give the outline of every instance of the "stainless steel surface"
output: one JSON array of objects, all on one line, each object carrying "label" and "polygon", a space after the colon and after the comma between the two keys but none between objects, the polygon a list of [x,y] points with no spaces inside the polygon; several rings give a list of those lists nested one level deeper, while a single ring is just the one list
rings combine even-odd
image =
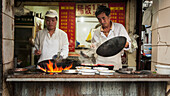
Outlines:
[{"label": "stainless steel surface", "polygon": [[27,74],[23,75],[25,74],[15,75],[9,75],[6,80],[7,81],[24,81],[22,82],[29,81],[35,81],[39,82],[46,81],[54,81],[58,82],[59,81],[80,81],[78,82],[88,81],[93,82],[97,81],[101,82],[99,81],[106,82],[134,82],[143,81],[141,82],[149,81],[156,82],[161,81],[159,82],[166,81],[170,81],[170,76],[168,75],[151,74],[147,75],[136,75],[126,74],[122,74],[114,73],[114,75],[82,75],[72,74],[68,74],[64,73],[55,75],[44,74],[40,73],[42,74],[35,74],[29,75]]}]

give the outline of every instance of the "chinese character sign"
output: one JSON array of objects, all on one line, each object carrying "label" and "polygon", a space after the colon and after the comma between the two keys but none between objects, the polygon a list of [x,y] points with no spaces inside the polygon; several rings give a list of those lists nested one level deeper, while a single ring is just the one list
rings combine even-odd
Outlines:
[{"label": "chinese character sign", "polygon": [[74,52],[75,50],[75,3],[59,3],[59,28],[67,33],[69,41],[69,50],[70,52]]},{"label": "chinese character sign", "polygon": [[95,12],[98,6],[101,5],[108,6],[108,4],[106,3],[76,3],[76,16],[95,16]]},{"label": "chinese character sign", "polygon": [[109,7],[111,11],[110,16],[111,14],[111,20],[116,23],[120,23],[125,26],[125,2],[120,2],[122,3],[109,3]]}]

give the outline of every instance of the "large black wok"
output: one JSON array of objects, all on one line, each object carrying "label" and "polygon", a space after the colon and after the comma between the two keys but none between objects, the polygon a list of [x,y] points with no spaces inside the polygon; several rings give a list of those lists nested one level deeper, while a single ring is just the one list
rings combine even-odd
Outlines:
[{"label": "large black wok", "polygon": [[106,57],[113,56],[120,52],[125,46],[127,40],[126,39],[124,36],[119,36],[112,38],[108,40],[102,44],[97,48],[96,53],[101,56]]},{"label": "large black wok", "polygon": [[49,64],[51,62],[53,64],[53,68],[55,68],[57,65],[58,68],[62,67],[63,69],[70,66],[74,67],[75,65],[73,60],[65,59],[63,59],[63,60],[59,62],[55,62],[55,60],[51,59],[49,60],[45,60],[41,62],[38,63],[39,66],[44,69],[48,69],[47,64]]}]

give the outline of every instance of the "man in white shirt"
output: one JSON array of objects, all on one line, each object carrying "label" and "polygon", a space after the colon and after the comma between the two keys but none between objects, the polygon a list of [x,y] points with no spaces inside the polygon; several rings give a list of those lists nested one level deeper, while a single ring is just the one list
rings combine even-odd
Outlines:
[{"label": "man in white shirt", "polygon": [[53,58],[54,55],[57,55],[58,52],[60,52],[60,56],[65,59],[66,58],[68,57],[69,47],[68,49],[69,44],[67,34],[63,31],[57,28],[56,27],[58,16],[57,12],[54,10],[50,10],[46,12],[45,16],[45,20],[46,28],[37,32],[35,40],[35,46],[39,49],[35,50],[35,54],[38,55],[40,55],[40,57],[38,61],[39,62],[46,60],[54,59]]},{"label": "man in white shirt", "polygon": [[[122,24],[112,22],[110,19],[110,9],[105,6],[102,5],[98,7],[95,13],[96,16],[98,20],[101,25],[94,33],[92,40],[92,47],[97,48],[103,43],[108,40],[114,37],[118,36],[122,36],[126,37],[127,40],[124,50],[128,50],[131,46],[131,41],[126,30]],[[119,70],[117,69],[122,68],[121,58],[122,52],[123,50],[117,54],[113,56],[107,57],[103,57],[98,55],[96,59],[96,63],[99,64],[110,64],[114,65],[114,70]]]}]

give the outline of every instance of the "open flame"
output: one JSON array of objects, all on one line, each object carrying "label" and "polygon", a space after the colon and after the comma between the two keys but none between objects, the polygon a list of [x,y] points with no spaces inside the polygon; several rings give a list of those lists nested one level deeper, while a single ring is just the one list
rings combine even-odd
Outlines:
[{"label": "open flame", "polygon": [[49,59],[49,63],[46,63],[47,67],[47,69],[45,68],[43,68],[39,66],[38,65],[39,69],[40,69],[45,72],[51,73],[49,74],[52,75],[55,73],[59,73],[63,71],[61,70],[70,70],[68,69],[72,68],[72,63],[71,65],[67,67],[67,66],[64,68],[61,67],[63,66],[57,67],[57,64],[55,62],[55,67],[53,69],[53,61],[52,63]]}]

